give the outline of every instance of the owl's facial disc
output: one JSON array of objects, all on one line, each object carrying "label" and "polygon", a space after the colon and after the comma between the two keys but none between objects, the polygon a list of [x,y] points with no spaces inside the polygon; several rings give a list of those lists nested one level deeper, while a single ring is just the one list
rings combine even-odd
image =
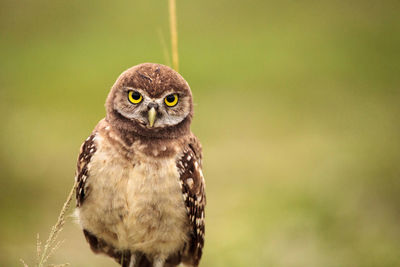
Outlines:
[{"label": "owl's facial disc", "polygon": [[164,138],[175,138],[190,132],[190,125],[193,114],[193,106],[191,90],[188,84],[181,75],[169,67],[160,64],[148,63],[143,63],[128,69],[122,73],[113,86],[108,96],[106,103],[107,113],[106,120],[115,128],[127,134],[136,134],[147,137]]},{"label": "owl's facial disc", "polygon": [[187,95],[183,92],[167,91],[159,97],[150,97],[144,89],[125,87],[120,90],[115,99],[114,106],[115,110],[124,117],[132,121],[132,123],[148,129],[163,128],[176,125],[183,121],[190,113],[191,105],[191,96]]}]

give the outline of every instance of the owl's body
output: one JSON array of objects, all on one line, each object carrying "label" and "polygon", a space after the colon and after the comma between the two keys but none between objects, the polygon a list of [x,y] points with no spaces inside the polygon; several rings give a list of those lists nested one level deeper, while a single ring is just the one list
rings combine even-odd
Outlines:
[{"label": "owl's body", "polygon": [[[77,213],[81,225],[93,251],[97,253],[103,253],[112,257],[123,266],[135,267],[150,266],[176,266],[181,262],[193,266],[198,266],[204,241],[204,208],[205,204],[204,181],[201,169],[201,148],[197,139],[189,130],[192,113],[191,95],[186,82],[172,70],[162,65],[150,64],[143,64],[130,69],[121,75],[112,89],[107,101],[107,117],[99,122],[92,134],[82,146],[78,161],[77,182]],[[157,107],[155,123],[151,125],[150,113],[154,103],[161,104],[159,94],[163,100],[173,92],[183,101],[190,98],[189,102],[181,104],[180,111],[178,104],[164,109]],[[142,100],[131,109],[129,105],[130,90],[141,90]],[[138,109],[140,104],[147,105],[138,114],[135,118],[127,118]],[[168,115],[176,106],[174,117]],[[163,81],[168,85],[158,89]],[[168,86],[172,76],[176,80]],[[178,112],[183,115],[181,119],[177,116]],[[125,108],[120,112],[119,107]]]}]

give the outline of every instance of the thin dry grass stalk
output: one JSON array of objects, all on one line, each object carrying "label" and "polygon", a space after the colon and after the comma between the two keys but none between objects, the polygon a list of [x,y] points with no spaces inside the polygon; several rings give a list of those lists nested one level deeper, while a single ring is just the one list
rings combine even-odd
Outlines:
[{"label": "thin dry grass stalk", "polygon": [[172,52],[172,64],[173,68],[177,71],[179,71],[179,67],[178,48],[178,36],[177,25],[176,4],[176,0],[169,0],[169,5],[170,25],[171,38]]},{"label": "thin dry grass stalk", "polygon": [[40,257],[42,251],[41,250],[42,246],[42,242],[41,244],[39,233],[37,235],[37,242],[36,246],[37,250],[36,263],[37,267],[39,265]]},{"label": "thin dry grass stalk", "polygon": [[[70,206],[74,193],[76,186],[76,182],[70,192],[65,202],[64,203],[59,215],[56,223],[51,229],[51,231],[48,238],[43,248],[38,233],[37,238],[37,255],[35,267],[44,267],[49,259],[61,245],[64,241],[57,241],[58,236],[63,229],[65,222],[65,216]],[[66,264],[47,265],[47,266],[60,267],[68,266],[70,264],[66,263]],[[22,264],[23,263],[24,267],[28,267],[28,265],[21,259]]]},{"label": "thin dry grass stalk", "polygon": [[25,260],[21,259],[20,260],[24,267],[30,267],[23,261]]}]

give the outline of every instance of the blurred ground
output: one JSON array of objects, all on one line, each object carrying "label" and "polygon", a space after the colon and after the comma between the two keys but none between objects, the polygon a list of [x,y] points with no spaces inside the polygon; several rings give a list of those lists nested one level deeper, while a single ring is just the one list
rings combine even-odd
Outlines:
[{"label": "blurred ground", "polygon": [[[203,143],[208,196],[206,242],[202,266],[400,266],[400,74],[400,1],[206,1],[178,1],[178,16],[181,72],[191,86],[196,103],[193,130]],[[103,105],[109,89],[117,77],[124,69],[142,62],[166,62],[159,34],[160,30],[168,43],[167,1],[98,1],[0,0],[0,110],[2,115],[0,133],[0,266],[21,266],[19,259],[34,263],[36,232],[45,239],[72,185],[78,148],[105,113]],[[55,263],[69,262],[73,266],[116,266],[112,260],[91,253],[78,226],[70,218],[61,238],[66,241],[51,261]]]}]

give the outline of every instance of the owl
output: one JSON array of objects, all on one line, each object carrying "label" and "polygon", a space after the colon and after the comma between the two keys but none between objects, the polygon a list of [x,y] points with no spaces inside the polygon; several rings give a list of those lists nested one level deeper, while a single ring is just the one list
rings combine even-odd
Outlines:
[{"label": "owl", "polygon": [[133,67],[122,73],[111,88],[106,101],[106,117],[99,122],[91,134],[82,145],[77,164],[76,187],[77,217],[85,237],[94,253],[100,253],[113,257],[122,267],[167,266],[176,266],[182,263],[188,266],[198,266],[202,253],[204,242],[204,211],[206,202],[204,178],[202,172],[202,151],[200,143],[190,129],[193,113],[192,95],[189,85],[177,72],[166,66],[158,64],[144,63]]}]

